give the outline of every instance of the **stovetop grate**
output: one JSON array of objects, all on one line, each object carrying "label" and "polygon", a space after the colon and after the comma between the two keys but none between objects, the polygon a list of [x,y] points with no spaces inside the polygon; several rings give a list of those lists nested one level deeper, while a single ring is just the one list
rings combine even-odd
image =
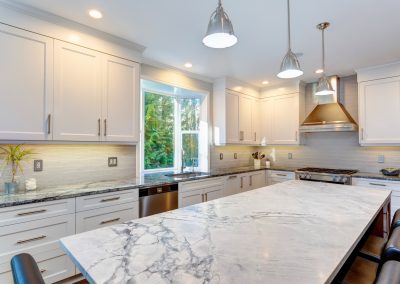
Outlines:
[{"label": "stovetop grate", "polygon": [[320,168],[307,167],[305,168],[301,168],[296,171],[308,172],[319,173],[333,174],[346,175],[350,175],[358,172],[358,170],[342,169],[338,169]]}]

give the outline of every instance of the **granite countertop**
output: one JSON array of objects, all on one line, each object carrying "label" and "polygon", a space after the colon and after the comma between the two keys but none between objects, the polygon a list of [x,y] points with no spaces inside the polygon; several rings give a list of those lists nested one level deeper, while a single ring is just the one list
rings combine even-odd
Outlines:
[{"label": "granite countertop", "polygon": [[353,186],[339,185],[296,180],[282,183],[159,214],[96,230],[60,239],[63,248],[90,283],[281,283],[330,283],[382,207],[390,199],[390,191]]},{"label": "granite countertop", "polygon": [[248,167],[243,167],[215,170],[214,170],[204,176],[194,178],[182,179],[178,180],[165,175],[172,172],[166,172],[147,174],[138,178],[124,180],[106,181],[102,181],[91,183],[84,183],[43,188],[39,188],[33,191],[29,191],[21,193],[8,195],[0,194],[0,208],[20,205],[32,203],[48,201],[60,199],[71,198],[88,195],[105,193],[138,188],[145,188],[159,185],[170,184],[192,180],[242,173],[267,169],[263,166],[256,168],[253,166],[246,166]]},{"label": "granite countertop", "polygon": [[360,172],[353,174],[352,177],[357,178],[377,179],[383,180],[394,181],[400,181],[400,176],[386,176],[381,173],[373,173]]}]

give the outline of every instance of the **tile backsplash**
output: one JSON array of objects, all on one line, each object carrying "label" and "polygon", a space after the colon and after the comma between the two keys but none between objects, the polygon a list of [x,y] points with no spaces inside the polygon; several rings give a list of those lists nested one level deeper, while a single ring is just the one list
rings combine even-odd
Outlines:
[{"label": "tile backsplash", "polygon": [[[328,132],[324,133],[313,133],[303,134],[301,146],[291,146],[261,147],[260,150],[265,153],[270,158],[276,157],[272,164],[277,166],[302,167],[307,166],[320,167],[357,169],[364,172],[379,172],[381,168],[390,167],[400,168],[400,147],[362,147],[358,144],[358,132]],[[380,155],[384,155],[384,162],[379,164],[378,160]],[[292,159],[288,159],[288,153],[292,153]]]},{"label": "tile backsplash", "polygon": [[[136,177],[136,147],[128,145],[72,145],[23,145],[24,148],[31,149],[36,154],[24,164],[24,173],[19,175],[19,180],[22,184],[26,178],[36,178],[38,187],[41,188],[51,186],[74,184],[84,182],[96,182],[104,180],[110,180],[132,178]],[[4,182],[10,180],[10,172],[8,167],[2,168],[0,179],[0,188],[4,188]],[[43,172],[33,172],[33,160],[43,160]],[[108,167],[108,157],[118,157],[118,167]]]},{"label": "tile backsplash", "polygon": [[[216,146],[211,148],[211,155],[210,168],[213,169],[226,168],[246,166],[254,164],[251,154],[257,151],[258,149],[257,147],[247,146]],[[220,160],[220,154],[223,154],[223,158],[224,159]],[[235,152],[237,155],[237,159],[235,159]]]}]

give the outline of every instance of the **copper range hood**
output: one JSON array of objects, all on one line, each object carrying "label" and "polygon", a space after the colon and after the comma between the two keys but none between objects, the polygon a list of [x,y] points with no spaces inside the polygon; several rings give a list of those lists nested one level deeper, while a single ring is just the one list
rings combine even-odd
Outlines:
[{"label": "copper range hood", "polygon": [[[300,126],[300,132],[323,132],[346,131],[356,131],[358,128],[357,124],[341,103],[336,98],[340,97],[337,93],[331,97],[331,101],[326,103],[319,103],[311,112]],[[336,76],[331,78],[331,79],[336,86],[336,90],[340,90],[339,85],[339,80]]]}]

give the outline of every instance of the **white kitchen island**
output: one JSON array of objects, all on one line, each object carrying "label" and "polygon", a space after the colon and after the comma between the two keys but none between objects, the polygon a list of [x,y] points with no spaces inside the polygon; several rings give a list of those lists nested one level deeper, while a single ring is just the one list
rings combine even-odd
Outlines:
[{"label": "white kitchen island", "polygon": [[90,283],[290,283],[326,283],[332,280],[378,214],[390,199],[390,191],[351,186],[302,181],[289,181],[283,183],[156,215],[122,224],[80,234],[61,239],[61,245]]}]

